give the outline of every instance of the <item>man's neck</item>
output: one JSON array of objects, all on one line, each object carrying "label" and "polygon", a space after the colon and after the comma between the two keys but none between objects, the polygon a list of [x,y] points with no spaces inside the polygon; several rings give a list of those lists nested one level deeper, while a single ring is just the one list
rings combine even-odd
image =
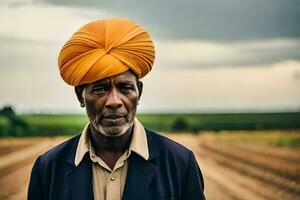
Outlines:
[{"label": "man's neck", "polygon": [[100,133],[96,130],[90,125],[89,129],[90,131],[90,138],[92,145],[95,150],[95,153],[107,164],[113,169],[113,167],[118,159],[128,148],[130,144],[133,128],[133,126],[120,136],[113,137],[105,136],[104,134]]}]

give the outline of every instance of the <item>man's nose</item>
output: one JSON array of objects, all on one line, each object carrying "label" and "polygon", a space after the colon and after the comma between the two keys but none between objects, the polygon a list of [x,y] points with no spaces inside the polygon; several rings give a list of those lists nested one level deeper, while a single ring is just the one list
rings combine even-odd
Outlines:
[{"label": "man's nose", "polygon": [[121,101],[119,93],[116,88],[112,88],[109,94],[108,95],[106,103],[106,107],[113,109],[116,109],[122,107],[122,101]]}]

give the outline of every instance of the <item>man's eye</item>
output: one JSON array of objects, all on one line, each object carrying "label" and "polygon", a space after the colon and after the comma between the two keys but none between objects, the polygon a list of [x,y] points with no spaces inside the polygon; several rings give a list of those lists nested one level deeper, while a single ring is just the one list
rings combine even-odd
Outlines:
[{"label": "man's eye", "polygon": [[121,90],[128,91],[133,89],[132,86],[128,85],[121,85],[120,88]]},{"label": "man's eye", "polygon": [[105,87],[97,87],[93,89],[93,92],[104,92],[106,90]]},{"label": "man's eye", "polygon": [[132,89],[130,86],[125,86],[122,88],[128,90]]}]

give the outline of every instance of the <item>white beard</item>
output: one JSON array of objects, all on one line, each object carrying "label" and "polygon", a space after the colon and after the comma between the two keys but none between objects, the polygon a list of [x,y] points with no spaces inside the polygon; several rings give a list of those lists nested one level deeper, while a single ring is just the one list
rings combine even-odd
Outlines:
[{"label": "white beard", "polygon": [[120,126],[104,127],[100,125],[98,125],[94,123],[94,126],[97,131],[108,137],[116,137],[120,136],[124,134],[132,127],[134,122],[133,121],[124,124]]}]

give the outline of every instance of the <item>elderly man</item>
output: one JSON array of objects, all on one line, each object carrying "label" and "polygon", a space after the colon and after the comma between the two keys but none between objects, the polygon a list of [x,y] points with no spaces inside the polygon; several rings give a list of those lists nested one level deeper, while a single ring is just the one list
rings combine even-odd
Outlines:
[{"label": "elderly man", "polygon": [[94,21],[85,25],[76,32],[63,47],[59,56],[59,67],[60,73],[65,82],[75,87],[75,91],[81,107],[85,107],[89,122],[83,130],[81,134],[55,147],[37,158],[32,170],[28,193],[28,200],[121,200],[160,200],[164,199],[189,200],[198,200],[205,199],[203,192],[204,188],[203,177],[192,152],[183,146],[152,131],[144,128],[142,124],[135,118],[136,110],[143,88],[143,83],[139,80],[151,70],[154,60],[154,47],[150,36],[140,26],[129,20],[123,19],[107,19]]}]

